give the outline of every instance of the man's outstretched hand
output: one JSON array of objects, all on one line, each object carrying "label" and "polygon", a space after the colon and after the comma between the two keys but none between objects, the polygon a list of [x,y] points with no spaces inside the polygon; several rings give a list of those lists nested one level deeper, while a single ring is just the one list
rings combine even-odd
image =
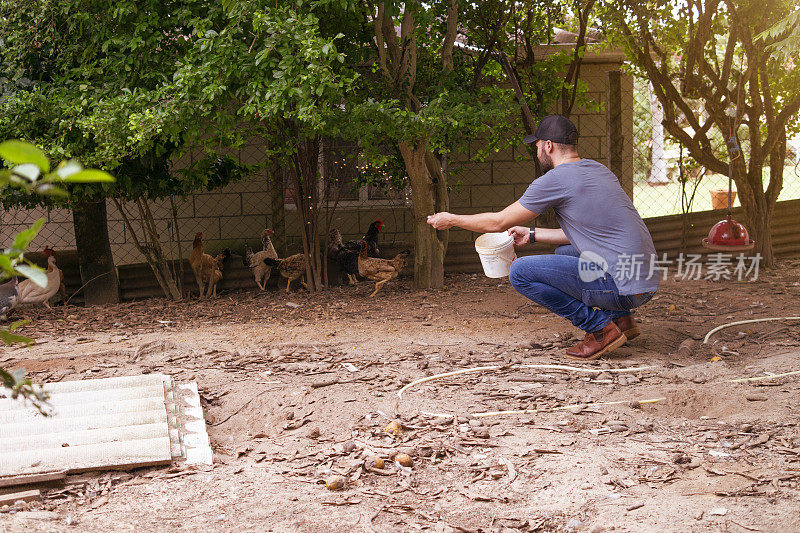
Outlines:
[{"label": "man's outstretched hand", "polygon": [[521,246],[530,243],[530,227],[514,226],[508,230],[508,234],[513,237],[515,247],[516,246]]},{"label": "man's outstretched hand", "polygon": [[455,226],[454,215],[448,212],[440,212],[435,214],[427,216],[427,223],[435,228],[435,229],[440,230],[448,229]]}]

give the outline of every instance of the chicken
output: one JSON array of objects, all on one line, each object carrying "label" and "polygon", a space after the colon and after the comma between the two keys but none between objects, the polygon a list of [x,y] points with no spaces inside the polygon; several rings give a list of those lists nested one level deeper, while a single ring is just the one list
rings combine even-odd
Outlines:
[{"label": "chicken", "polygon": [[377,219],[371,223],[366,233],[362,239],[358,240],[351,240],[344,243],[344,247],[357,253],[360,251],[361,241],[364,240],[367,242],[368,256],[377,258],[379,255],[379,248],[377,242],[379,232],[382,232],[384,226],[381,220]]},{"label": "chicken", "polygon": [[15,277],[10,280],[0,284],[0,320],[6,320],[11,311],[16,304],[18,299],[18,279]]},{"label": "chicken", "polygon": [[199,290],[201,299],[204,295],[205,283],[208,283],[206,295],[216,297],[216,285],[222,278],[222,270],[224,262],[230,258],[231,252],[227,248],[217,256],[213,257],[203,252],[203,232],[198,232],[195,237],[193,244],[193,250],[189,258],[189,262],[195,277]]},{"label": "chicken", "polygon": [[[306,275],[306,258],[305,254],[299,253],[288,257],[284,259],[275,259],[268,257],[262,260],[265,264],[271,267],[277,267],[280,274],[288,280],[286,290],[287,294],[290,290],[291,282]],[[301,279],[303,286],[308,288],[305,281]]]},{"label": "chicken", "polygon": [[375,290],[370,295],[372,298],[385,283],[397,277],[402,269],[405,265],[406,260],[410,254],[410,250],[405,250],[390,260],[368,257],[368,243],[363,239],[358,259],[358,270],[360,276],[376,282]]},{"label": "chicken", "polygon": [[327,250],[327,257],[338,264],[343,280],[347,277],[347,282],[351,285],[357,284],[358,264],[358,251],[349,249],[343,244],[340,230],[334,228],[330,230],[329,242]]},{"label": "chicken", "polygon": [[262,238],[262,250],[255,254],[246,244],[245,255],[245,265],[251,269],[256,283],[262,291],[266,289],[266,282],[270,275],[271,271],[271,267],[264,263],[264,258],[278,259],[278,255],[271,241],[270,236],[275,232],[270,229],[265,229]]},{"label": "chicken", "polygon": [[47,258],[48,267],[46,271],[47,281],[46,287],[42,288],[29,279],[24,280],[18,284],[17,293],[17,304],[34,304],[43,303],[46,307],[50,308],[49,300],[59,291],[62,284],[62,274],[56,265],[56,259],[54,251],[46,246],[43,253]]}]

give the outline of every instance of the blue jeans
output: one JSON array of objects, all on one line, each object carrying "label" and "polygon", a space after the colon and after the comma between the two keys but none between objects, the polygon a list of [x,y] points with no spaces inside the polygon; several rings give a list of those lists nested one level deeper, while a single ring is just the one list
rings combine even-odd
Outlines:
[{"label": "blue jeans", "polygon": [[556,248],[555,255],[536,255],[517,258],[511,265],[509,279],[513,287],[519,292],[536,303],[569,320],[577,327],[587,332],[595,332],[603,329],[613,320],[630,314],[631,310],[642,305],[651,299],[655,292],[632,295],[620,295],[613,277],[609,274],[590,282],[583,281],[579,275],[579,253],[572,244]]}]

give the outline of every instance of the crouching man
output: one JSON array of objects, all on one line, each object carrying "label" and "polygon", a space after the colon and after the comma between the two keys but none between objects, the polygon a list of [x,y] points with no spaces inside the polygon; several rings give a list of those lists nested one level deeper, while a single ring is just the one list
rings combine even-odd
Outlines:
[{"label": "crouching man", "polygon": [[[654,245],[645,224],[613,173],[596,161],[580,158],[577,151],[578,131],[571,121],[559,114],[543,118],[535,133],[524,137],[524,143],[535,143],[537,157],[544,175],[533,181],[518,201],[498,212],[463,215],[441,212],[428,217],[428,223],[440,231],[455,226],[478,232],[508,231],[517,246],[538,242],[562,245],[555,250],[555,255],[538,255],[519,258],[512,263],[509,278],[514,288],[529,299],[568,319],[586,333],[584,340],[566,351],[567,358],[582,360],[595,359],[619,347],[640,333],[631,311],[650,300],[658,288],[659,276],[653,275]],[[527,224],[549,207],[553,208],[561,229],[529,228]]]}]

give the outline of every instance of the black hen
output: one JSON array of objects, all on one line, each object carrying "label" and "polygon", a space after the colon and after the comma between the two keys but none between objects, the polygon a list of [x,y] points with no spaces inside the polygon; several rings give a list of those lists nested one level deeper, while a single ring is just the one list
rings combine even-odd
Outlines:
[{"label": "black hen", "polygon": [[372,222],[369,227],[368,230],[362,239],[346,241],[343,245],[345,248],[356,253],[356,256],[360,250],[361,242],[363,240],[367,242],[367,249],[368,257],[379,257],[378,235],[382,230],[384,226],[381,220],[379,219]]},{"label": "black hen", "polygon": [[[340,231],[334,228],[330,233],[327,254],[328,258],[336,262],[342,275],[342,281],[346,281],[351,285],[356,284],[358,271],[358,251],[350,249],[343,243]],[[359,241],[348,241],[353,242],[361,243]]]}]

